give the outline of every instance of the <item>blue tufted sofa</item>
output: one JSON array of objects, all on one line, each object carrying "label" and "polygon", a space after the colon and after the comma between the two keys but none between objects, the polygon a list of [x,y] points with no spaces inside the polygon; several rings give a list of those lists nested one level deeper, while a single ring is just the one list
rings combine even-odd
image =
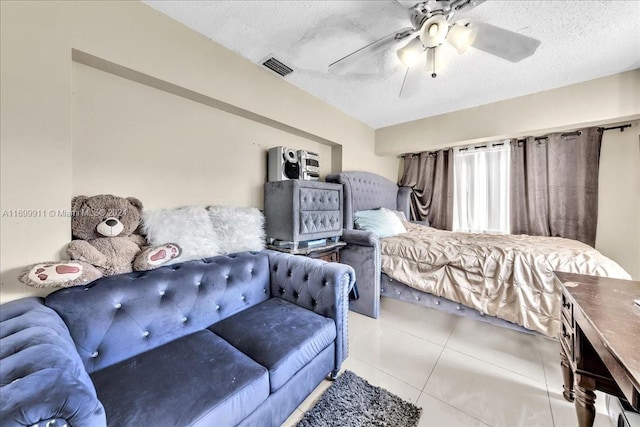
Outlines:
[{"label": "blue tufted sofa", "polygon": [[261,252],[247,252],[182,263],[152,270],[102,278],[89,285],[58,290],[45,298],[24,298],[0,306],[0,425],[5,426],[166,426],[279,426],[327,375],[335,376],[347,354],[347,323],[348,293],[355,280],[351,267],[266,250]]}]

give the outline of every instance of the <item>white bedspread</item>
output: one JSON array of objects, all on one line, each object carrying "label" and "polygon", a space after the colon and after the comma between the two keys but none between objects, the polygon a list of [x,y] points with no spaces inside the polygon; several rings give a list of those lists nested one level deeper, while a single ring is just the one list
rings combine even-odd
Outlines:
[{"label": "white bedspread", "polygon": [[440,230],[415,224],[404,223],[408,232],[397,236],[381,239],[382,271],[394,279],[420,290],[466,305],[486,314],[496,316],[549,336],[557,336],[560,329],[560,290],[554,279],[553,271],[560,271],[627,279],[631,278],[622,267],[593,248],[578,241],[554,237],[540,237],[521,235],[500,235],[461,233]]}]

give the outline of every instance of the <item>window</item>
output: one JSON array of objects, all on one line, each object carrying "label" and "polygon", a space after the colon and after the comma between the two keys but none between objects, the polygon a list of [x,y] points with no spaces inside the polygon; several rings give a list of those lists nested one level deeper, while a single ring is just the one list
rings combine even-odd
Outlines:
[{"label": "window", "polygon": [[454,216],[453,231],[510,233],[509,204],[510,147],[508,141],[503,141],[502,144],[489,144],[485,147],[471,147],[454,150]]}]

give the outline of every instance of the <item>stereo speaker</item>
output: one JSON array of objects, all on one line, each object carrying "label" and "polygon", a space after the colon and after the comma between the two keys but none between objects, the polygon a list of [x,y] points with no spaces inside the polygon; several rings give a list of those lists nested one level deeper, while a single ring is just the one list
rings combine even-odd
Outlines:
[{"label": "stereo speaker", "polygon": [[298,150],[298,158],[300,166],[301,172],[301,178],[304,180],[319,180],[320,176],[319,171],[319,154],[303,150]]},{"label": "stereo speaker", "polygon": [[301,175],[300,166],[296,150],[280,146],[269,149],[268,154],[268,182],[295,179],[300,179]]}]

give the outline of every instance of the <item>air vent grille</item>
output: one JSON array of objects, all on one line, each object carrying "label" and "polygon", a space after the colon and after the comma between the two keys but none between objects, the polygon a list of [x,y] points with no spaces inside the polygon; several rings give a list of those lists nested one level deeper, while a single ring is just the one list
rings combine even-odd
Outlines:
[{"label": "air vent grille", "polygon": [[286,65],[274,57],[271,56],[266,59],[262,61],[262,65],[278,74],[283,77],[284,77],[293,72],[292,68]]}]

